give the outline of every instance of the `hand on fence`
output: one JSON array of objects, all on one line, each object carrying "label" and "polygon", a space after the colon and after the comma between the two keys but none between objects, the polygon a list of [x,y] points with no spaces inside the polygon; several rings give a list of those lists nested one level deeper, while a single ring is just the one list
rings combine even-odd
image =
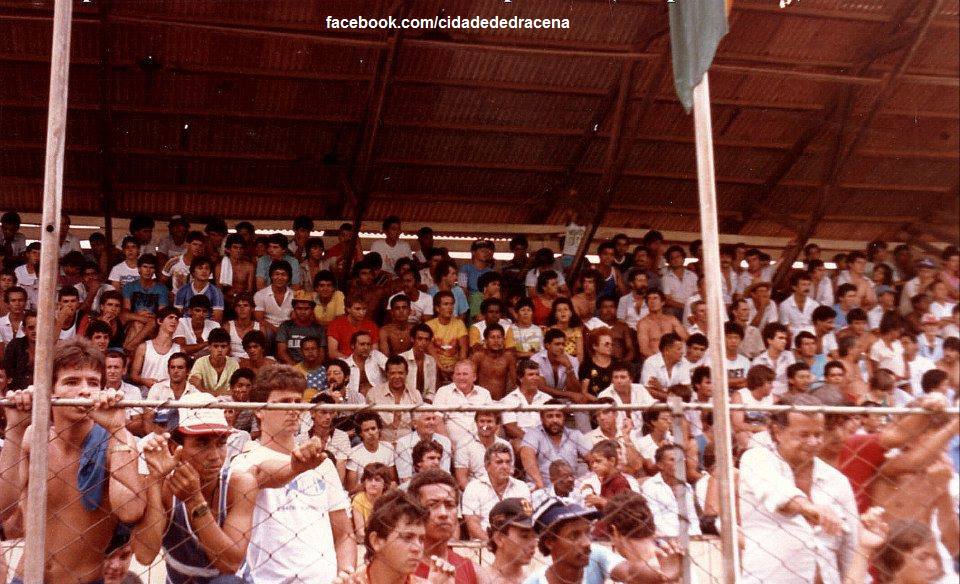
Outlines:
[{"label": "hand on fence", "polygon": [[[158,479],[166,478],[173,471],[177,464],[177,461],[172,453],[170,452],[168,442],[170,434],[166,432],[163,436],[157,435],[153,435],[144,442],[142,446],[144,456],[151,474]],[[181,447],[177,447],[179,451]]]},{"label": "hand on fence", "polygon": [[8,433],[15,428],[22,433],[30,423],[31,415],[33,393],[31,388],[9,391],[5,396],[14,403],[12,407],[8,405],[5,409],[5,413],[7,424],[6,429]]},{"label": "hand on fence", "polygon": [[184,502],[193,500],[199,497],[202,499],[201,491],[201,487],[199,475],[193,467],[189,464],[181,462],[182,452],[182,447],[178,447],[173,456],[175,467],[172,474],[170,474],[168,480],[172,491],[175,497]]},{"label": "hand on fence", "polygon": [[111,389],[102,389],[90,397],[94,400],[94,405],[90,407],[87,413],[93,421],[112,433],[125,428],[126,420],[126,415],[125,410],[121,407],[116,407],[123,399],[124,395],[122,391]]},{"label": "hand on fence", "polygon": [[861,515],[861,521],[863,529],[861,529],[859,542],[862,552],[871,553],[882,545],[886,539],[889,528],[888,524],[883,520],[884,509],[880,507],[872,507],[865,513]]}]

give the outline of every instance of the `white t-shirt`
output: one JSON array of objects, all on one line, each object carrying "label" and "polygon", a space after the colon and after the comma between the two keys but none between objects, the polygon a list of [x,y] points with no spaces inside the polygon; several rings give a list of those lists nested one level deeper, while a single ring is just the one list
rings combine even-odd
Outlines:
[{"label": "white t-shirt", "polygon": [[120,281],[121,287],[127,283],[138,280],[140,277],[137,266],[131,267],[124,262],[120,262],[112,268],[108,277],[108,281]]},{"label": "white t-shirt", "polygon": [[404,257],[409,258],[412,256],[412,251],[408,243],[401,240],[397,242],[395,246],[391,246],[387,244],[386,240],[377,240],[371,246],[370,251],[378,253],[381,257],[383,261],[382,269],[390,273],[394,273],[394,268],[396,261]]},{"label": "white t-shirt", "polygon": [[433,316],[433,298],[428,294],[421,291],[416,301],[412,300],[409,296],[404,293],[400,293],[390,296],[386,304],[389,309],[390,303],[397,295],[404,294],[410,301],[411,312],[407,322],[414,323],[420,323],[423,316]]},{"label": "white t-shirt", "polygon": [[289,319],[292,312],[292,305],[293,291],[288,287],[283,297],[278,304],[276,297],[273,292],[272,286],[268,286],[255,293],[254,298],[255,306],[257,311],[263,311],[265,320],[275,327],[279,327],[282,322]]},{"label": "white t-shirt", "polygon": [[347,470],[351,470],[360,475],[367,464],[378,462],[390,467],[395,465],[395,452],[393,448],[385,442],[381,441],[376,452],[371,452],[361,443],[351,449],[347,461],[346,466]]},{"label": "white t-shirt", "polygon": [[[350,501],[341,484],[334,464],[328,458],[318,467],[301,474],[283,488],[260,490],[257,495],[246,561],[245,580],[268,583],[330,583],[337,575],[335,545],[329,518],[331,512],[350,509]],[[290,457],[257,443],[234,459],[233,467],[240,470],[248,470],[259,463],[269,460],[287,461]]]},{"label": "white t-shirt", "polygon": [[749,359],[739,353],[735,359],[731,360],[724,356],[724,367],[728,378],[746,378],[748,372],[751,366]]},{"label": "white t-shirt", "polygon": [[202,334],[203,339],[197,339],[189,317],[184,317],[179,320],[178,326],[173,336],[175,338],[183,337],[186,344],[195,344],[201,341],[205,341],[209,336],[209,333],[220,326],[217,322],[209,319],[205,319]]},{"label": "white t-shirt", "polygon": [[878,367],[888,369],[898,376],[903,376],[905,371],[903,355],[904,351],[903,347],[899,340],[895,340],[889,348],[883,341],[878,339],[871,347],[869,357],[872,360],[876,362]]}]

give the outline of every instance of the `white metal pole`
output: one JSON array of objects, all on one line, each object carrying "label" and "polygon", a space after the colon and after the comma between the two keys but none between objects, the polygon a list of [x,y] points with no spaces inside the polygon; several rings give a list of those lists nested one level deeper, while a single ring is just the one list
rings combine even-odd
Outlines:
[{"label": "white metal pole", "polygon": [[24,574],[26,584],[40,584],[44,582],[45,558],[45,531],[47,499],[47,456],[50,415],[50,397],[52,385],[52,357],[58,336],[55,320],[57,278],[66,127],[72,8],[72,0],[56,0],[54,8],[50,82],[44,178],[38,306],[37,333],[34,374],[34,387],[27,508],[25,529]]},{"label": "white metal pole", "polygon": [[733,459],[729,407],[728,385],[724,367],[723,301],[722,294],[714,159],[708,77],[706,73],[701,83],[694,88],[694,120],[701,231],[703,246],[703,272],[706,279],[706,299],[708,318],[711,378],[713,385],[713,414],[717,478],[720,488],[720,510],[723,565],[723,583],[734,584],[739,577],[739,564],[735,496],[733,485]]}]

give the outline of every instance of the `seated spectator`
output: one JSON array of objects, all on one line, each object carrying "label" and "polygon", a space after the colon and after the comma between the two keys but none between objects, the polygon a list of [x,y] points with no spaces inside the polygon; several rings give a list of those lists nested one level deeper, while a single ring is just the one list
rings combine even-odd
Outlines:
[{"label": "seated spectator", "polygon": [[[519,455],[528,479],[534,484],[537,490],[549,485],[549,466],[552,461],[562,459],[572,468],[580,470],[584,469],[583,462],[591,446],[581,431],[565,428],[566,413],[559,409],[540,411],[541,424],[525,433]],[[558,400],[551,400],[548,404],[562,405]]]},{"label": "seated spectator", "polygon": [[589,400],[588,394],[585,393],[577,377],[579,362],[576,358],[571,356],[565,351],[566,343],[566,336],[562,331],[555,329],[549,329],[544,336],[544,349],[533,355],[530,359],[539,366],[540,374],[543,378],[542,390],[554,397],[567,399],[577,403],[583,403]]},{"label": "seated spectator", "polygon": [[[312,295],[308,292],[302,290],[295,292],[291,303],[293,308],[290,320],[283,321],[276,332],[276,355],[278,361],[290,365],[294,365],[303,361],[303,353],[301,349],[301,342],[309,336],[326,340],[324,328],[316,323],[313,310],[315,305]],[[325,344],[320,348],[325,351]]]},{"label": "seated spectator", "polygon": [[[441,461],[444,454],[443,447],[437,442],[433,440],[421,440],[415,444],[411,452],[411,459],[413,472],[413,476],[429,470],[441,468]],[[407,479],[398,486],[399,489],[406,490],[409,485],[411,479]]]},{"label": "seated spectator", "polygon": [[611,382],[613,361],[613,339],[611,330],[605,327],[591,330],[587,337],[587,344],[590,349],[588,356],[581,362],[578,373],[583,391],[591,396],[595,397],[603,390],[610,386]]},{"label": "seated spectator", "polygon": [[[540,376],[540,366],[531,359],[521,359],[516,366],[518,384],[517,388],[505,396],[499,401],[500,405],[517,407],[543,404],[553,398],[547,393],[540,390],[542,383]],[[540,425],[540,417],[537,412],[523,411],[503,411],[502,416],[505,435],[518,447],[527,429]]]},{"label": "seated spectator", "polygon": [[255,317],[265,335],[272,338],[279,326],[285,321],[289,319],[292,312],[292,305],[293,291],[288,285],[291,279],[292,269],[290,264],[283,259],[269,264],[270,285],[260,288],[254,296],[255,310]]},{"label": "seated spectator", "polygon": [[[640,467],[641,469],[640,458],[628,437],[632,426],[632,422],[626,422],[623,426],[618,426],[618,412],[613,409],[593,411],[593,418],[597,427],[584,435],[593,447],[604,441],[612,441],[617,445],[618,467],[634,475]],[[604,403],[614,406],[613,398],[605,397],[599,399],[597,403]],[[591,492],[595,493],[599,492],[599,482]]]},{"label": "seated spectator", "polygon": [[655,457],[657,449],[661,446],[674,443],[674,438],[671,431],[672,425],[672,418],[669,411],[661,410],[644,410],[643,415],[643,425],[639,428],[634,428],[629,434],[629,439],[640,456],[643,467],[646,473],[651,476],[658,471]]},{"label": "seated spectator", "polygon": [[812,284],[810,276],[806,272],[796,271],[790,278],[791,295],[781,302],[778,309],[780,322],[788,327],[794,335],[802,331],[813,332],[812,315],[815,309],[819,307],[819,303],[811,298]]},{"label": "seated spectator", "polygon": [[434,355],[436,359],[441,376],[444,381],[451,379],[454,366],[458,361],[468,358],[468,332],[462,320],[454,316],[454,295],[448,291],[439,291],[434,296],[434,310],[436,317],[426,323],[433,331]]},{"label": "seated spectator", "polygon": [[326,388],[327,384],[324,348],[322,344],[324,339],[320,337],[308,336],[300,341],[300,350],[303,356],[303,360],[293,366],[304,375],[307,381],[307,390],[304,397],[305,401],[310,401],[314,395]]},{"label": "seated spectator", "polygon": [[226,240],[225,255],[216,265],[214,272],[214,281],[221,290],[228,306],[234,306],[240,296],[251,295],[256,291],[255,284],[255,265],[246,258],[244,240],[239,234],[234,233],[227,236]]},{"label": "seated spectator", "polygon": [[[766,428],[769,417],[767,412],[746,410],[731,410],[731,426],[734,438],[734,442],[741,451],[759,445],[770,446],[769,433]],[[746,379],[748,385],[731,393],[730,404],[743,404],[747,406],[766,406],[773,405],[775,397],[772,393],[773,385],[777,375],[770,367],[763,365],[754,365],[749,369]]]},{"label": "seated spectator", "polygon": [[644,361],[641,377],[641,382],[653,397],[662,401],[666,400],[668,388],[675,385],[690,385],[690,373],[683,363],[684,342],[678,334],[668,332],[660,337],[658,345],[660,351]]},{"label": "seated spectator", "polygon": [[671,245],[666,252],[667,266],[663,273],[661,280],[661,288],[664,295],[665,311],[676,316],[680,316],[689,298],[698,292],[697,275],[685,267],[686,254],[682,247],[677,245]]},{"label": "seated spectator", "polygon": [[647,314],[648,309],[645,303],[645,298],[648,287],[648,278],[645,272],[645,268],[635,267],[630,269],[627,275],[627,281],[630,291],[619,298],[617,305],[616,318],[624,323],[633,330],[636,330],[637,324]]},{"label": "seated spectator", "polygon": [[761,251],[756,248],[751,248],[745,252],[745,259],[747,266],[740,274],[737,291],[744,295],[750,295],[749,288],[754,285],[760,282],[769,283],[774,275],[772,269],[763,266],[761,260]]},{"label": "seated spectator", "polygon": [[425,324],[419,324],[412,329],[412,347],[407,351],[399,355],[408,361],[408,376],[407,383],[409,387],[417,389],[426,402],[432,402],[437,387],[438,377],[438,368],[436,360],[429,352],[432,348],[433,330]]},{"label": "seated spectator", "polygon": [[[138,279],[124,285],[122,298],[123,310],[120,317],[127,328],[125,347],[130,352],[146,340],[153,337],[156,332],[156,315],[158,310],[169,305],[169,289],[155,278],[157,258],[152,254],[144,254],[137,259]],[[103,301],[101,296],[101,306]]]},{"label": "seated spectator", "polygon": [[[125,400],[141,400],[143,395],[139,387],[130,384],[123,381],[123,376],[126,369],[127,360],[123,351],[104,351],[104,388],[108,389],[117,390],[122,394]],[[142,436],[146,434],[143,425],[143,412],[142,408],[129,407],[125,409],[127,431],[136,436]]]},{"label": "seated spectator", "polygon": [[745,291],[749,310],[748,319],[749,324],[756,327],[761,331],[767,324],[779,321],[777,306],[771,298],[771,284],[767,281],[759,281],[750,285]]},{"label": "seated spectator", "polygon": [[191,261],[189,282],[177,291],[174,304],[178,309],[183,310],[185,306],[189,306],[191,300],[197,296],[206,296],[211,306],[206,316],[218,323],[222,323],[224,308],[224,298],[220,289],[210,281],[213,269],[211,260],[205,256],[198,256]]},{"label": "seated spectator", "polygon": [[773,396],[780,396],[787,392],[787,378],[786,374],[787,368],[795,362],[794,354],[786,348],[790,345],[790,334],[788,328],[778,323],[769,323],[762,329],[762,337],[766,350],[759,355],[752,361],[752,365],[764,365],[775,371],[777,376],[773,388]]},{"label": "seated spectator", "polygon": [[831,358],[835,358],[837,353],[837,343],[836,336],[834,332],[835,326],[836,313],[830,306],[822,305],[813,310],[811,317],[813,328],[813,333],[816,343],[818,354],[823,354]]},{"label": "seated spectator", "polygon": [[484,331],[484,344],[480,347],[475,348],[470,360],[474,363],[478,383],[489,390],[493,401],[498,401],[505,396],[509,389],[516,386],[516,359],[513,352],[506,349],[504,330],[499,324],[487,325]]},{"label": "seated spectator", "polygon": [[287,237],[279,233],[272,233],[267,240],[266,255],[258,259],[256,266],[256,286],[259,291],[270,285],[275,285],[273,273],[276,262],[286,262],[288,269],[288,281],[291,288],[298,291],[301,287],[300,262],[293,256],[288,253],[288,242]]},{"label": "seated spectator", "polygon": [[239,366],[243,368],[247,368],[256,373],[264,366],[276,363],[274,358],[266,355],[266,348],[267,342],[266,338],[262,332],[257,330],[252,330],[244,335],[243,340],[243,348],[248,357],[239,359]]},{"label": "seated spectator", "polygon": [[486,473],[485,458],[487,450],[495,444],[499,444],[508,448],[511,454],[511,460],[515,460],[513,455],[514,449],[510,443],[498,436],[501,426],[499,413],[478,411],[473,415],[477,428],[477,440],[463,445],[456,450],[454,462],[454,473],[459,487],[462,491],[471,480],[483,477]]},{"label": "seated spectator", "polygon": [[499,272],[489,271],[482,274],[478,280],[478,291],[471,294],[470,299],[470,321],[479,319],[482,314],[482,304],[488,300],[502,300],[503,296],[501,288],[502,282],[502,277]]},{"label": "seated spectator", "polygon": [[[202,392],[188,381],[188,377],[192,362],[185,353],[176,352],[167,361],[166,379],[157,382],[150,387],[146,397],[147,400],[178,400],[182,397]],[[169,408],[144,410],[144,428],[157,433],[156,425],[161,418],[168,419],[171,412]]]},{"label": "seated spectator", "polygon": [[[476,379],[476,373],[473,363],[468,360],[462,360],[455,365],[453,373],[453,382],[438,389],[434,399],[434,405],[440,406],[445,405],[472,407],[493,404],[489,391],[475,383]],[[447,412],[443,413],[444,425],[444,434],[450,438],[456,450],[467,442],[477,440],[477,430],[474,416],[466,412]]]},{"label": "seated spectator", "polygon": [[[346,472],[346,465],[352,448],[349,435],[342,429],[335,426],[335,418],[333,410],[310,410],[310,426],[307,430],[309,438],[316,437],[320,439],[323,449],[331,455],[337,470],[341,483],[345,480]],[[309,402],[315,404],[333,404],[338,402],[330,393],[317,393]],[[385,479],[385,485],[389,486],[391,479]]]},{"label": "seated spectator", "polygon": [[315,293],[314,286],[314,278],[322,271],[326,270],[328,262],[324,258],[325,249],[323,239],[311,237],[306,240],[304,252],[301,255],[299,247],[296,256],[302,256],[300,265],[303,290],[308,292]]},{"label": "seated spectator", "polygon": [[317,304],[314,309],[316,319],[319,324],[327,326],[336,318],[346,313],[344,293],[336,289],[336,278],[332,271],[326,270],[321,270],[313,278],[313,291],[316,296]]},{"label": "seated spectator", "polygon": [[[640,486],[633,477],[621,472],[620,447],[617,441],[611,440],[602,440],[593,445],[588,457],[590,472],[581,479],[579,489],[584,496],[585,505],[601,511],[605,508],[610,498],[624,491],[636,491]],[[600,525],[594,532],[596,537],[606,537],[606,533]]]},{"label": "seated spectator", "polygon": [[360,482],[361,490],[353,497],[351,502],[353,525],[357,541],[364,541],[366,534],[366,527],[375,504],[392,484],[393,478],[388,467],[382,463],[374,462],[368,464],[364,467]]},{"label": "seated spectator", "polygon": [[180,319],[177,329],[174,335],[174,341],[181,346],[183,351],[195,358],[209,353],[209,343],[208,338],[210,333],[219,327],[217,322],[208,318],[211,307],[209,299],[204,295],[193,296],[189,302],[186,315]]},{"label": "seated spectator", "polygon": [[848,325],[847,315],[852,309],[860,308],[859,303],[856,286],[849,284],[843,284],[838,286],[836,294],[837,303],[833,307],[836,314],[836,325],[841,328]]},{"label": "seated spectator", "polygon": [[191,265],[194,259],[203,255],[205,244],[205,235],[199,231],[190,231],[186,236],[186,250],[182,255],[170,258],[163,267],[160,274],[161,278],[165,280],[174,295],[189,282]]},{"label": "seated spectator", "polygon": [[171,306],[158,310],[156,320],[158,324],[156,336],[138,347],[134,354],[130,371],[130,381],[140,386],[143,390],[147,390],[155,384],[168,378],[167,366],[169,358],[174,354],[181,352],[181,345],[174,341],[174,335],[179,328],[180,320],[180,312]]},{"label": "seated spectator", "polygon": [[533,529],[532,508],[528,500],[517,498],[505,498],[497,503],[489,512],[487,534],[487,548],[494,553],[494,558],[490,565],[479,567],[481,582],[521,583],[526,575],[526,568],[531,562],[536,551],[536,536]]},{"label": "seated spectator", "polygon": [[18,258],[25,254],[27,245],[25,235],[19,231],[21,224],[21,216],[15,211],[6,211],[0,218],[0,255],[6,258]]},{"label": "seated spectator", "polygon": [[764,349],[761,334],[758,328],[750,323],[750,306],[748,302],[742,298],[738,298],[733,301],[730,307],[730,321],[742,327],[743,331],[742,340],[739,345],[738,352],[751,360],[761,353]]},{"label": "seated spectator", "polygon": [[598,300],[598,284],[602,276],[593,267],[582,271],[575,288],[581,291],[570,298],[576,314],[582,322],[587,322],[596,315]]},{"label": "seated spectator", "polygon": [[242,293],[235,297],[233,306],[234,318],[228,321],[224,327],[230,335],[231,341],[231,356],[239,359],[246,358],[247,354],[243,347],[243,339],[248,332],[255,331],[260,331],[260,323],[254,320],[254,299],[249,293]]},{"label": "seated spectator", "polygon": [[111,336],[113,332],[107,323],[99,320],[89,321],[82,335],[91,341],[102,352],[106,353],[110,346],[111,342]]},{"label": "seated spectator", "polygon": [[[137,261],[140,255],[140,245],[133,236],[127,236],[122,239],[121,248],[124,260],[112,267],[108,279],[110,283],[116,290],[122,290],[127,283],[135,281],[141,277],[137,265]],[[18,267],[17,277],[19,285],[29,289],[33,285],[36,278],[22,277],[35,267],[30,261],[31,255],[27,254],[28,261],[25,265],[26,269],[21,272]],[[39,250],[39,242],[37,242],[37,253]],[[39,252],[37,257],[39,261]]]},{"label": "seated spectator", "polygon": [[[631,328],[623,322],[617,319],[616,312],[617,305],[615,297],[605,296],[599,298],[598,316],[583,324],[587,332],[602,328],[609,328],[613,345],[612,355],[615,360],[632,363],[637,355],[636,351],[635,328]],[[585,346],[589,355],[591,347],[588,341]]]},{"label": "seated spectator", "polygon": [[921,355],[933,361],[941,359],[943,355],[943,346],[944,338],[939,335],[940,327],[937,317],[931,314],[925,314],[920,317],[921,334],[916,336],[919,346],[919,350]]},{"label": "seated spectator", "polygon": [[58,340],[62,341],[71,339],[78,334],[78,326],[80,322],[86,315],[79,312],[79,294],[73,286],[66,286],[57,290],[57,304],[55,316],[56,329],[58,333]]},{"label": "seated spectator", "polygon": [[922,396],[921,380],[924,373],[936,367],[934,361],[925,357],[920,354],[919,347],[915,337],[907,331],[902,331],[899,340],[904,349],[904,362],[909,378],[899,383],[898,386],[905,391],[916,397]]},{"label": "seated spectator", "polygon": [[383,426],[382,419],[378,413],[361,411],[355,417],[360,443],[352,448],[348,457],[345,485],[348,492],[355,492],[359,486],[359,479],[366,465],[373,462],[379,462],[387,466],[392,476],[396,478],[396,461],[394,449],[387,443],[381,440],[381,433]]},{"label": "seated spectator", "polygon": [[228,392],[232,376],[239,368],[239,363],[237,359],[229,355],[230,343],[230,336],[223,328],[216,328],[209,333],[208,340],[209,354],[196,359],[191,369],[190,376],[191,383],[202,391],[219,396]]},{"label": "seated spectator", "polygon": [[22,337],[26,334],[23,329],[23,321],[27,310],[28,298],[26,290],[18,286],[13,286],[3,291],[4,302],[9,310],[4,316],[0,317],[0,348],[10,343],[13,339]]},{"label": "seated spectator", "polygon": [[504,329],[505,337],[505,348],[512,349],[516,347],[516,344],[512,329],[514,324],[508,319],[502,317],[503,313],[503,302],[498,298],[485,299],[480,305],[479,312],[482,318],[469,327],[469,346],[471,350],[475,350],[483,344],[484,334],[486,327],[493,324],[497,324]]},{"label": "seated spectator", "polygon": [[548,330],[552,329],[564,332],[566,341],[564,351],[582,363],[584,352],[584,348],[582,323],[574,311],[572,303],[566,298],[558,298],[552,304],[550,314],[546,322]]},{"label": "seated spectator", "polygon": [[[255,372],[250,369],[241,367],[232,374],[230,378],[230,383],[229,394],[233,402],[248,402],[250,399],[250,392],[255,379]],[[254,412],[251,410],[235,410],[237,413],[232,425],[236,428],[251,433],[254,419]]]},{"label": "seated spectator", "polygon": [[637,410],[616,412],[616,426],[618,430],[624,428],[628,415],[633,427],[641,427],[643,422],[643,414],[642,409],[652,404],[656,401],[643,384],[633,383],[629,365],[622,363],[614,363],[611,367],[611,384],[597,395],[598,400],[609,398],[616,405],[620,406],[628,404],[636,406]]},{"label": "seated spectator", "polygon": [[437,294],[441,292],[446,292],[451,293],[454,301],[453,313],[459,318],[469,313],[469,301],[463,289],[458,283],[458,269],[455,263],[448,259],[442,259],[435,267],[432,274],[435,285],[428,288],[428,294],[433,297],[434,314],[437,315]]},{"label": "seated spectator", "polygon": [[882,285],[877,287],[878,304],[867,312],[868,320],[868,325],[871,331],[877,329],[884,314],[897,310],[896,299],[896,289],[889,285]]},{"label": "seated spectator", "polygon": [[518,359],[529,358],[543,348],[543,330],[533,322],[534,306],[530,298],[521,298],[515,305],[514,310],[516,317],[516,321],[511,328],[516,344],[516,351]]},{"label": "seated spectator", "polygon": [[365,331],[376,346],[379,340],[379,330],[375,323],[367,318],[367,305],[360,296],[352,296],[346,300],[346,313],[333,319],[327,327],[328,338],[327,343],[330,358],[347,358],[352,354],[351,340],[358,331]]},{"label": "seated spectator", "polygon": [[681,578],[682,571],[682,551],[671,546],[663,549],[655,537],[658,533],[657,526],[646,499],[642,495],[629,491],[624,491],[610,499],[603,512],[602,521],[610,538],[612,550],[632,562],[642,562],[653,571],[653,578],[645,581],[660,582],[671,582]]},{"label": "seated spectator", "polygon": [[547,326],[547,322],[551,315],[554,301],[560,298],[560,279],[557,272],[551,270],[541,271],[537,278],[535,293],[531,295],[534,309],[533,312],[533,322],[540,326]]},{"label": "seated spectator", "polygon": [[449,438],[439,433],[440,416],[437,412],[417,411],[412,414],[413,419],[412,426],[413,431],[406,434],[397,439],[395,448],[396,456],[396,467],[398,479],[404,481],[408,480],[415,472],[413,451],[417,444],[423,442],[434,442],[441,447],[440,467],[445,469],[450,467],[452,451],[452,446]]},{"label": "seated spectator", "polygon": [[663,336],[673,332],[681,341],[686,339],[687,335],[686,330],[675,316],[664,312],[664,294],[658,289],[648,289],[646,293],[648,312],[637,324],[638,346],[643,357],[648,358],[654,355],[660,350],[659,345]]},{"label": "seated spectator", "polygon": [[891,314],[883,318],[879,327],[877,340],[870,346],[868,368],[871,373],[881,368],[888,369],[896,375],[898,380],[906,379],[903,356],[904,350],[899,340],[902,328],[899,316],[895,314]]},{"label": "seated spectator", "polygon": [[388,357],[375,348],[370,334],[362,329],[352,334],[349,345],[351,352],[349,357],[344,360],[350,368],[350,375],[347,386],[365,397],[371,388],[386,383],[385,369]]},{"label": "seated spectator", "polygon": [[817,341],[815,336],[811,333],[807,331],[801,331],[795,338],[795,357],[798,363],[802,363],[807,366],[812,376],[811,387],[817,387],[824,381],[824,370],[827,360],[827,355],[817,353]]},{"label": "seated spectator", "polygon": [[415,325],[411,323],[409,316],[411,313],[410,302],[406,294],[400,293],[391,297],[389,301],[389,321],[380,329],[379,338],[379,350],[389,357],[410,350],[413,344],[411,331]]},{"label": "seated spectator", "polygon": [[418,577],[426,577],[436,568],[431,568],[428,558],[439,558],[454,566],[453,582],[477,583],[477,567],[473,562],[455,553],[451,548],[450,543],[458,529],[457,516],[458,507],[456,482],[448,472],[438,469],[432,469],[415,475],[409,485],[407,491],[420,505],[428,510],[429,516],[427,520],[421,561],[415,573]]},{"label": "seated spectator", "polygon": [[[120,293],[110,289],[103,294],[99,314],[88,313],[83,315],[77,325],[77,335],[86,336],[93,323],[99,322],[107,328],[109,336],[109,346],[120,347],[124,345],[124,330],[122,318],[122,297]],[[156,317],[151,317],[153,321],[152,329],[156,333]]]},{"label": "seated spectator", "polygon": [[706,335],[703,333],[697,332],[689,335],[685,342],[686,349],[682,360],[683,366],[688,372],[697,367],[709,364],[709,355],[706,353],[709,345]]},{"label": "seated spectator", "polygon": [[[404,405],[408,406],[412,409],[423,403],[422,397],[418,391],[409,387],[407,383],[407,361],[398,355],[386,359],[384,366],[384,382],[374,385],[367,390],[365,396],[369,404]],[[398,412],[384,412],[383,417],[387,418],[381,433],[381,439],[393,445],[397,443],[398,439],[411,433],[411,413]],[[360,353],[356,351],[351,359],[357,358]]]},{"label": "seated spectator", "polygon": [[496,443],[487,448],[484,456],[485,476],[473,479],[467,485],[463,492],[462,511],[470,538],[486,542],[489,523],[489,514],[496,502],[508,498],[517,498],[530,502],[530,491],[525,483],[512,477],[514,462],[512,449],[505,445]]}]

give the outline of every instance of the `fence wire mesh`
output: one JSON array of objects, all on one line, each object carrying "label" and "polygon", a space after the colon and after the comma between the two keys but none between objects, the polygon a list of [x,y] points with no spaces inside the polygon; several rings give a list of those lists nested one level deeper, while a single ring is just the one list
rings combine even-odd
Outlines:
[{"label": "fence wire mesh", "polygon": [[[452,579],[428,560],[437,555],[450,562],[457,582],[516,582],[580,550],[623,567],[604,574],[616,581],[722,582],[718,489],[710,404],[673,402],[669,404],[472,404],[461,389],[459,403],[439,394],[432,404],[303,403],[303,393],[278,383],[263,402],[237,402],[196,391],[170,400],[123,399],[118,392],[92,390],[93,398],[54,399],[47,473],[46,570],[49,582],[209,582],[233,574],[248,582],[328,582],[379,555],[397,561],[384,546],[405,521],[396,517],[402,502],[392,491],[406,491],[422,510],[418,532],[403,550],[427,558],[416,572],[436,583]],[[754,424],[734,437],[737,468],[734,472],[742,582],[887,582],[906,566],[923,572],[923,582],[956,581],[955,560],[958,553],[958,480],[954,461],[960,415],[942,399],[927,395],[910,408],[732,405],[733,412],[746,412]],[[43,478],[29,474],[29,392],[18,391],[4,399],[6,426],[0,458],[0,512],[4,533],[0,582],[12,581],[20,562],[27,488]],[[81,388],[92,384],[80,376],[67,381]]]}]

